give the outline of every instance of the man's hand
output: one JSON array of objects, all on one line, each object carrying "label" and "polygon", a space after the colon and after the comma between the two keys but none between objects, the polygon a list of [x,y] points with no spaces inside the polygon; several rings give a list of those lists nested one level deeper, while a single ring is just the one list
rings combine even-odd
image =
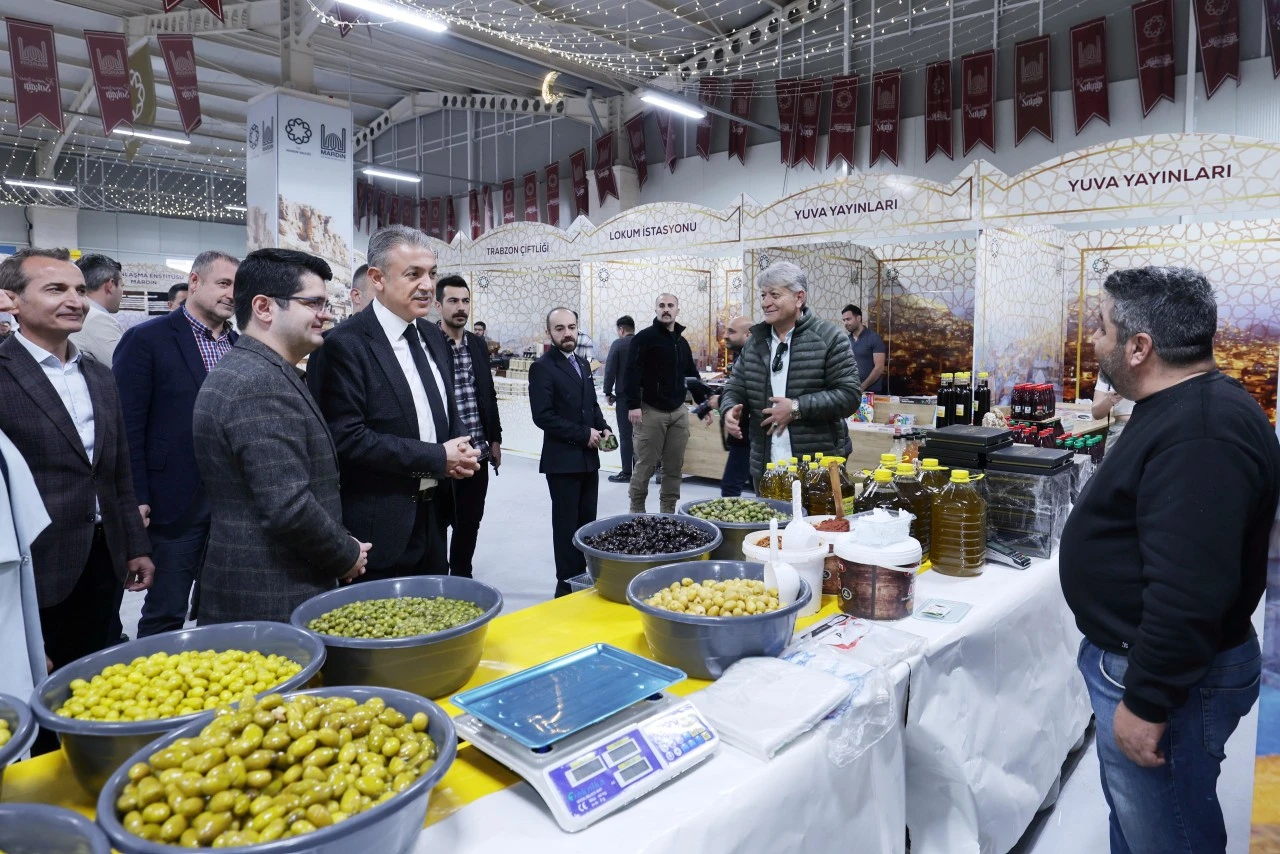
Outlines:
[{"label": "man's hand", "polygon": [[450,478],[459,479],[472,476],[479,468],[479,451],[470,445],[469,436],[447,440],[444,444],[446,451],[446,476]]},{"label": "man's hand", "polygon": [[149,556],[141,556],[127,562],[126,584],[125,589],[131,592],[138,592],[148,589],[151,585],[156,567]]},{"label": "man's hand", "polygon": [[139,504],[138,508],[144,527],[145,528],[149,527],[151,508],[149,504]]},{"label": "man's hand", "polygon": [[360,548],[360,552],[357,559],[349,571],[339,579],[341,583],[349,583],[364,574],[367,563],[367,556],[372,544],[356,540]]},{"label": "man's hand", "polygon": [[1163,765],[1166,761],[1160,742],[1167,727],[1167,723],[1152,723],[1138,717],[1121,701],[1116,710],[1113,723],[1115,740],[1124,755],[1140,767],[1151,768]]},{"label": "man's hand", "polygon": [[791,407],[793,403],[787,397],[772,396],[769,399],[772,405],[761,412],[765,417],[762,424],[768,435],[780,435],[792,421]]},{"label": "man's hand", "polygon": [[616,397],[611,394],[606,395],[607,403],[612,406],[616,403]]},{"label": "man's hand", "polygon": [[590,431],[590,436],[588,444],[588,447],[592,449],[598,449],[601,441],[603,437],[603,433],[599,430],[592,428]]},{"label": "man's hand", "polygon": [[1106,397],[1108,408],[1113,408],[1117,405],[1124,399],[1121,394],[1113,390],[1113,391],[1106,393]]},{"label": "man's hand", "polygon": [[630,423],[634,426],[642,426],[642,409],[634,409],[628,411],[628,416]]},{"label": "man's hand", "polygon": [[705,425],[709,426],[713,423],[713,419],[711,414],[708,411],[701,419]]},{"label": "man's hand", "polygon": [[731,437],[741,440],[743,437],[741,426],[741,418],[743,410],[743,404],[737,404],[724,414],[724,420],[726,431]]},{"label": "man's hand", "polygon": [[501,447],[499,442],[492,442],[490,445],[490,456],[492,464],[496,467],[501,466]]}]

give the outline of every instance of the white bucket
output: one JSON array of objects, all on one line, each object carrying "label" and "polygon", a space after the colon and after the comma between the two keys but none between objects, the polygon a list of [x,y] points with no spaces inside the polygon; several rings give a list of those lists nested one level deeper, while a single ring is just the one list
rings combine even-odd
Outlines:
[{"label": "white bucket", "polygon": [[[817,613],[821,606],[821,598],[823,583],[823,566],[829,551],[830,545],[823,535],[819,533],[819,544],[815,548],[804,550],[780,550],[781,559],[794,567],[801,578],[806,582],[813,594],[808,605],[797,616],[807,616]],[[771,555],[768,546],[769,530],[749,533],[744,539],[742,548],[744,557],[747,561],[768,563]],[[786,542],[785,535],[780,532],[784,546]]]}]

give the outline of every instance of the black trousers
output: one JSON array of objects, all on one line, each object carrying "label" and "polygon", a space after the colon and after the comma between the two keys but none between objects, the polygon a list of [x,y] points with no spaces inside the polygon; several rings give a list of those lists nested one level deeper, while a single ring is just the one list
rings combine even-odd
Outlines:
[{"label": "black trousers", "polygon": [[452,510],[452,503],[449,497],[450,484],[446,481],[439,486],[431,499],[417,502],[415,519],[409,539],[403,552],[393,563],[369,569],[357,580],[370,581],[397,577],[440,574],[447,575],[449,571],[447,555],[447,528]]},{"label": "black trousers", "polygon": [[478,533],[483,516],[489,481],[490,461],[486,459],[472,477],[457,480],[454,485],[454,500],[455,504],[452,536],[449,547],[449,573],[456,576],[472,577],[474,553],[477,545]]},{"label": "black trousers", "polygon": [[571,592],[567,580],[586,572],[585,556],[574,547],[572,540],[578,528],[596,519],[598,492],[598,472],[566,474],[546,474],[552,507],[552,532],[557,581],[555,596],[560,597]]}]

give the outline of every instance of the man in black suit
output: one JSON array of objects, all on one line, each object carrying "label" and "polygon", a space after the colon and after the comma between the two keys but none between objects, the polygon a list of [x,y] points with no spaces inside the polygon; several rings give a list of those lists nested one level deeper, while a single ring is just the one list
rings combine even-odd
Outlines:
[{"label": "man in black suit", "polygon": [[0,346],[0,429],[11,439],[28,462],[52,522],[31,546],[46,654],[55,669],[119,641],[121,629],[119,610],[124,588],[137,592],[150,586],[154,568],[131,477],[125,426],[111,369],[81,355],[67,339],[82,326],[86,310],[84,277],[64,249],[23,249],[0,264],[0,288],[12,293],[22,328]]},{"label": "man in black suit", "polygon": [[[627,355],[635,333],[635,320],[629,315],[624,315],[616,320],[617,338],[609,347],[606,359],[603,390],[610,405],[615,405],[619,398],[626,400],[626,396],[623,392],[624,381],[626,377]],[[619,418],[618,423],[622,469],[618,474],[609,476],[608,480],[613,483],[630,483],[633,459],[632,428],[628,418]]]},{"label": "man in black suit", "polygon": [[578,338],[578,314],[567,308],[555,308],[547,315],[547,327],[553,347],[532,365],[529,372],[529,393],[533,422],[545,433],[539,470],[546,474],[552,505],[553,544],[557,575],[556,598],[571,593],[568,580],[585,572],[585,557],[573,546],[572,539],[577,529],[596,518],[598,493],[599,447],[602,439],[611,433],[598,404],[589,366],[575,354]]},{"label": "man in black suit", "polygon": [[342,519],[352,534],[372,546],[365,580],[410,575],[448,573],[446,529],[454,513],[449,480],[470,477],[479,469],[479,452],[472,447],[458,414],[454,396],[452,363],[443,332],[424,320],[435,300],[436,258],[425,233],[399,225],[381,229],[370,238],[368,260],[374,303],[328,333],[323,346],[310,360],[307,381],[322,410],[337,448],[341,471]]},{"label": "man in black suit", "polygon": [[473,447],[480,452],[480,467],[473,477],[457,480],[454,486],[455,516],[449,551],[450,575],[472,577],[474,555],[488,487],[490,463],[495,471],[501,466],[501,430],[496,391],[488,364],[487,347],[483,339],[465,330],[471,311],[470,287],[461,276],[451,275],[438,280],[436,285],[437,307],[441,315],[440,328],[444,332],[451,358],[454,398],[465,435],[469,435]]},{"label": "man in black suit", "polygon": [[137,632],[140,638],[184,627],[191,591],[203,557],[210,526],[210,505],[197,466],[192,424],[197,394],[209,373],[239,338],[230,321],[235,310],[233,287],[239,260],[224,253],[209,250],[194,259],[186,302],[166,316],[154,318],[127,330],[116,348],[113,365],[128,434],[135,490],[144,519],[149,519],[149,534],[158,571],[143,606]]}]

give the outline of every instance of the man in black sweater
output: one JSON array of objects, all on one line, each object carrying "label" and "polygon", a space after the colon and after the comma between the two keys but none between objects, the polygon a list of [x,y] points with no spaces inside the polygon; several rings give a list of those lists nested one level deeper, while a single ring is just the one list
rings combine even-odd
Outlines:
[{"label": "man in black sweater", "polygon": [[1258,697],[1262,654],[1250,619],[1265,589],[1269,537],[1280,498],[1280,446],[1265,414],[1240,384],[1216,370],[1212,346],[1218,318],[1211,286],[1200,273],[1176,267],[1121,270],[1108,277],[1094,341],[1100,369],[1110,377],[1117,392],[1136,403],[1124,439],[1108,456],[1083,491],[1064,531],[1060,559],[1062,590],[1084,636],[1078,659],[1097,719],[1097,745],[1104,793],[1111,808],[1110,835],[1112,854],[1211,854],[1224,851],[1227,837],[1215,787],[1227,739]]},{"label": "man in black sweater", "polygon": [[[649,482],[660,460],[663,470],[659,507],[662,513],[674,513],[680,493],[683,462],[690,435],[688,412],[685,408],[688,378],[695,379],[691,390],[698,403],[703,403],[709,396],[700,379],[689,344],[682,336],[685,327],[676,323],[678,300],[673,294],[663,293],[656,301],[657,314],[651,326],[636,334],[627,354],[628,365],[624,390],[626,406],[634,432],[635,458],[629,492],[631,513],[645,513]],[[710,424],[710,414],[704,414],[704,422]]]}]

